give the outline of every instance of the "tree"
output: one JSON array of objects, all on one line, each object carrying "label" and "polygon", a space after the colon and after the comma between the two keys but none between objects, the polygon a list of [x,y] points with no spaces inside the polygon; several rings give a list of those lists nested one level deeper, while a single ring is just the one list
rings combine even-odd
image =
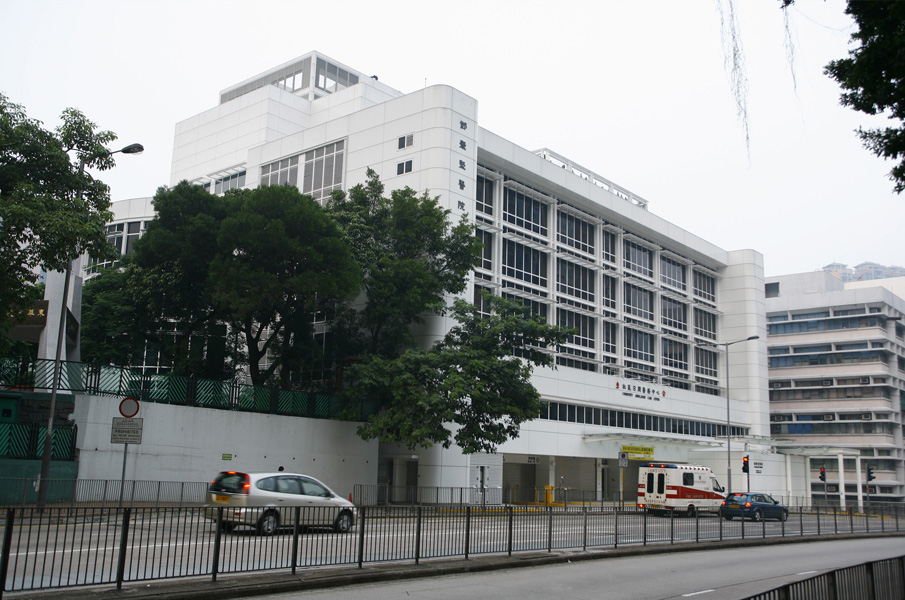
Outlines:
[{"label": "tree", "polygon": [[112,267],[105,269],[86,281],[83,287],[83,305],[80,324],[81,354],[83,362],[129,366],[133,364],[132,358],[143,350],[146,336],[138,323],[135,304],[129,293],[127,272],[124,268]]},{"label": "tree", "polygon": [[70,153],[88,169],[107,170],[115,163],[106,145],[117,138],[111,131],[97,131],[96,126],[77,110],[70,108],[63,112],[61,125],[52,132],[44,129],[40,121],[28,118],[22,106],[11,103],[5,95],[0,94],[0,345],[8,344],[4,334],[38,296],[36,285],[39,270],[54,271],[64,270],[70,261],[85,252],[100,258],[112,257],[112,249],[106,240],[104,225],[110,220],[108,187],[71,163]]},{"label": "tree", "polygon": [[412,326],[423,323],[426,314],[438,314],[446,307],[447,297],[465,290],[467,273],[477,264],[480,247],[473,228],[464,215],[456,225],[450,225],[450,211],[440,207],[438,197],[431,197],[426,192],[420,195],[410,188],[392,191],[389,198],[383,196],[384,186],[374,171],[369,169],[366,183],[352,187],[348,195],[335,192],[327,207],[328,212],[340,226],[364,275],[364,303],[341,312],[334,329],[346,344],[339,344],[340,357],[367,354],[392,358],[413,345]]},{"label": "tree", "polygon": [[826,66],[825,73],[835,79],[845,91],[841,95],[841,104],[870,115],[884,114],[898,123],[895,127],[866,129],[858,128],[858,134],[865,147],[881,158],[899,160],[889,173],[897,194],[905,191],[905,128],[901,125],[905,119],[905,1],[866,2],[849,0],[845,12],[855,20],[858,30],[852,34],[852,41],[858,45],[849,52],[849,58],[832,61]]},{"label": "tree", "polygon": [[574,331],[546,324],[542,318],[531,315],[529,308],[515,301],[487,295],[486,302],[492,314],[482,313],[477,307],[461,300],[454,303],[450,313],[458,323],[429,350],[410,349],[394,360],[374,355],[366,362],[350,367],[353,384],[346,392],[352,396],[377,399],[381,410],[358,429],[359,435],[364,438],[405,444],[410,448],[440,444],[446,449],[454,442],[466,453],[493,452],[499,444],[518,436],[521,423],[538,417],[540,411],[539,394],[529,380],[535,366],[554,366],[553,357],[545,348],[565,342]]},{"label": "tree", "polygon": [[156,216],[147,226],[147,232],[137,241],[130,259],[123,264],[129,299],[134,306],[132,326],[142,331],[144,338],[171,363],[174,374],[220,377],[224,365],[208,364],[203,348],[209,340],[210,334],[227,316],[214,301],[209,281],[211,266],[218,254],[218,237],[222,223],[227,216],[231,205],[227,198],[213,195],[199,186],[184,181],[169,189],[160,187],[153,200]]},{"label": "tree", "polygon": [[[226,320],[244,335],[252,383],[263,384],[279,373],[280,387],[289,388],[291,374],[321,363],[322,358],[316,349],[313,326],[315,314],[358,294],[361,284],[361,274],[339,229],[316,201],[290,186],[267,186],[226,196],[232,204],[229,214],[222,222],[218,236],[217,255],[212,262],[208,281],[213,304],[221,310]],[[259,365],[268,354],[270,359],[268,366],[262,370]]]}]

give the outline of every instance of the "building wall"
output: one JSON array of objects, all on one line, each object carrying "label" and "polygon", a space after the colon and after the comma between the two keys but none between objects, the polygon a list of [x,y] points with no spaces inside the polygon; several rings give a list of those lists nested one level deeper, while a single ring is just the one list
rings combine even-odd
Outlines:
[{"label": "building wall", "polygon": [[773,286],[773,294],[767,301],[771,428],[772,435],[785,439],[790,450],[811,456],[808,478],[815,494],[823,494],[824,484],[818,480],[818,469],[824,466],[832,496],[849,500],[858,499],[858,482],[865,482],[867,465],[874,469],[878,491],[874,498],[891,501],[905,501],[905,450],[902,433],[905,396],[905,325],[894,317],[905,315],[905,301],[877,282],[874,288],[859,284],[843,283],[828,273],[818,272],[769,278],[766,286]]},{"label": "building wall", "polygon": [[[480,126],[476,99],[447,85],[435,85],[404,95],[358,72],[359,83],[318,98],[311,90],[292,93],[268,84],[177,124],[172,180],[210,181],[224,173],[243,170],[245,188],[259,186],[278,160],[306,161],[306,153],[341,142],[343,166],[330,174],[333,187],[346,189],[365,180],[368,169],[375,169],[388,191],[405,186],[437,196],[455,221],[464,213],[478,225],[493,251],[486,268],[480,267],[469,282],[468,299],[481,287],[529,300],[553,322],[582,321],[589,332],[570,342],[570,353],[559,352],[559,368],[538,370],[533,379],[549,412],[524,426],[519,438],[503,445],[497,453],[538,456],[547,469],[537,481],[556,481],[556,458],[614,460],[626,445],[651,445],[657,459],[691,462],[713,458],[700,448],[718,448],[725,440],[727,393],[738,453],[745,452],[768,432],[765,360],[763,258],[754,250],[727,251],[649,212],[647,201],[550,151],[530,152]],[[477,466],[494,467],[500,460],[431,447],[414,452],[382,445],[381,458],[396,463],[386,472],[401,473],[401,464],[417,454],[419,485],[470,486]],[[549,217],[542,233],[502,212],[503,188],[510,188],[544,205]],[[519,252],[537,251],[548,268],[543,283],[527,283],[502,265],[504,250]],[[560,213],[572,215],[592,230],[596,245],[588,253],[559,239]],[[559,265],[595,279],[594,299],[581,301],[559,288]],[[444,334],[453,323],[445,318],[432,318],[415,332],[425,347]],[[701,350],[700,344],[743,339],[756,334],[761,340],[733,345],[729,351],[731,379],[726,377],[724,356],[718,349]],[[661,257],[686,269],[682,286],[663,283]],[[486,178],[494,181],[494,206],[490,212],[478,205],[478,184]],[[649,255],[651,266],[646,274],[628,266],[625,254],[634,252],[633,244]],[[667,300],[685,307],[685,324],[676,326],[664,323]],[[637,287],[642,303],[650,302],[639,319],[623,296]],[[694,292],[694,273],[713,280],[712,294]],[[613,256],[602,256],[604,231],[617,237]],[[712,332],[698,333],[694,313],[701,312],[705,328],[713,324]],[[615,286],[613,298],[603,299],[604,276]],[[564,406],[566,420],[549,416],[552,405]],[[711,467],[725,476],[725,462],[716,457]],[[626,350],[628,338],[650,348]],[[278,67],[246,81],[269,77]],[[620,421],[599,422],[602,414]],[[320,199],[330,191],[314,190]],[[306,193],[300,175],[297,185]]]},{"label": "building wall", "polygon": [[[129,446],[126,452],[126,480],[209,481],[219,472],[225,470],[254,471],[275,471],[282,465],[286,471],[308,474],[322,480],[345,498],[351,493],[355,484],[377,483],[377,443],[362,441],[356,434],[357,423],[147,403],[142,403],[137,418],[143,418],[142,444]],[[77,395],[73,416],[78,425],[79,479],[118,480],[122,476],[124,445],[110,443],[113,418],[119,416],[119,398]]]}]

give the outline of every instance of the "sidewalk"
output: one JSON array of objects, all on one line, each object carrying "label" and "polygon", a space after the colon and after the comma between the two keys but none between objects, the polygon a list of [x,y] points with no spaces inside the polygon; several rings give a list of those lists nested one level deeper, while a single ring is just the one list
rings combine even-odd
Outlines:
[{"label": "sidewalk", "polygon": [[[371,563],[360,569],[356,566],[306,568],[297,570],[295,576],[284,570],[250,574],[222,575],[213,583],[210,576],[125,583],[120,591],[113,584],[109,585],[23,592],[3,592],[4,600],[80,600],[91,599],[108,600],[224,600],[376,582],[440,576],[467,573],[639,555],[722,549],[747,546],[814,542],[813,536],[787,538],[768,538],[719,541],[705,543],[659,544],[613,549],[519,553],[512,556],[492,555],[472,557],[467,560],[461,558],[399,563]],[[866,537],[905,537],[905,532],[891,532],[887,534],[843,534],[822,536],[818,539],[852,539]]]}]

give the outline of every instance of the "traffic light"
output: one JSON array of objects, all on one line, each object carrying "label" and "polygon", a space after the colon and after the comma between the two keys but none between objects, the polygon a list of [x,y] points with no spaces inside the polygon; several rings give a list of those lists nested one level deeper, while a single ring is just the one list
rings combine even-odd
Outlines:
[{"label": "traffic light", "polygon": [[867,481],[869,482],[875,479],[875,477],[873,473],[873,469],[871,466],[867,466]]},{"label": "traffic light", "polygon": [[824,482],[826,482],[826,477],[825,470],[824,468],[820,468],[820,470],[819,479]]},{"label": "traffic light", "polygon": [[748,457],[747,455],[743,457],[743,461],[742,472],[745,473],[749,473],[749,455]]}]

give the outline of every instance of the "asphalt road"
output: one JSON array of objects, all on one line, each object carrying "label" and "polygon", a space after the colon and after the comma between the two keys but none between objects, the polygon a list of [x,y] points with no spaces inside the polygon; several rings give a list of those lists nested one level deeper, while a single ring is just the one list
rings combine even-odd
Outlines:
[{"label": "asphalt road", "polygon": [[827,570],[905,555],[905,540],[901,538],[829,541],[695,551],[665,554],[644,554],[635,556],[477,573],[468,573],[414,580],[390,581],[318,590],[257,596],[261,600],[385,600],[409,597],[424,600],[459,600],[463,598],[505,600],[601,600],[669,600],[687,598],[699,600],[734,600],[763,592],[783,584],[808,578]]}]

